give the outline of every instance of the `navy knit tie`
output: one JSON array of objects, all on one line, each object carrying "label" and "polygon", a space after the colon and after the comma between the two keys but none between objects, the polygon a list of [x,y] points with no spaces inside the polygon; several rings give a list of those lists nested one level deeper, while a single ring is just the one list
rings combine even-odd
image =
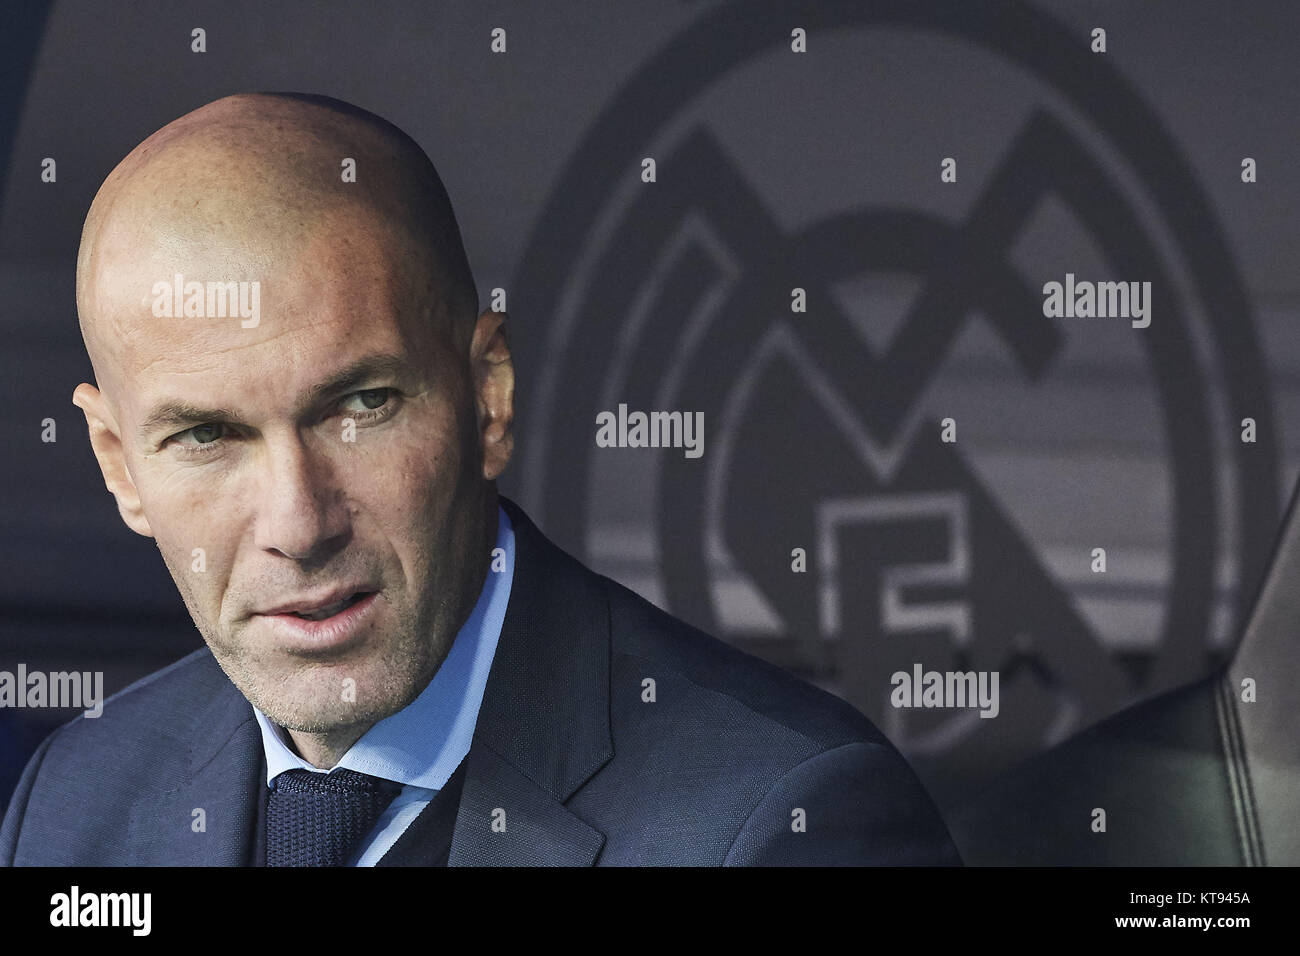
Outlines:
[{"label": "navy knit tie", "polygon": [[402,787],[397,783],[346,769],[336,769],[327,774],[295,769],[277,775],[267,803],[267,866],[344,866]]}]

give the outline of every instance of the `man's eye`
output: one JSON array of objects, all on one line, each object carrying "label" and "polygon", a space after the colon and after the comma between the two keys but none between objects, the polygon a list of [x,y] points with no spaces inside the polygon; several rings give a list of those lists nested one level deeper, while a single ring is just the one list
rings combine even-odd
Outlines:
[{"label": "man's eye", "polygon": [[392,390],[388,388],[378,388],[359,391],[351,394],[344,399],[344,403],[355,400],[360,402],[364,410],[376,410],[385,405],[389,400]]},{"label": "man's eye", "polygon": [[222,425],[218,423],[205,423],[191,428],[174,436],[178,440],[183,439],[187,436],[192,436],[194,442],[181,442],[185,444],[209,444],[218,440],[221,436]]}]

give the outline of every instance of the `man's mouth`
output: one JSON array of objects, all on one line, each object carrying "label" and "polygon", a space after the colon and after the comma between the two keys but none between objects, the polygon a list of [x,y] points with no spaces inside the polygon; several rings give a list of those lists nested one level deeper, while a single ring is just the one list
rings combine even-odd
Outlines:
[{"label": "man's mouth", "polygon": [[314,621],[321,620],[335,615],[356,603],[372,592],[356,592],[347,598],[330,605],[310,611],[293,611],[289,612],[302,619]]},{"label": "man's mouth", "polygon": [[292,598],[280,604],[257,612],[260,616],[291,616],[310,621],[319,621],[339,614],[368,597],[376,593],[376,589],[363,586],[359,588],[354,585],[318,591],[314,594]]},{"label": "man's mouth", "polygon": [[279,647],[288,653],[309,655],[332,654],[366,639],[375,629],[379,612],[380,591],[367,583],[361,585],[351,584],[289,599],[279,605],[258,613]]}]

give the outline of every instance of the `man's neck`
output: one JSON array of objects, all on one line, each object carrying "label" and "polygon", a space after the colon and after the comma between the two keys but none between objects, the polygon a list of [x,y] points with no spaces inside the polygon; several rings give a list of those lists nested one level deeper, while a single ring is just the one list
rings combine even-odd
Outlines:
[{"label": "man's neck", "polygon": [[333,730],[325,733],[309,733],[291,730],[287,731],[295,751],[303,759],[315,767],[327,770],[332,769],[348,751],[374,724],[371,723]]}]

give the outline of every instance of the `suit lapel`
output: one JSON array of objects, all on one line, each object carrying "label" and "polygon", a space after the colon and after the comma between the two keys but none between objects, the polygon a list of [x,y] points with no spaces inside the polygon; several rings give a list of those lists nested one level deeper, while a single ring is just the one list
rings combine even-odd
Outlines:
[{"label": "suit lapel", "polygon": [[211,692],[208,705],[195,711],[191,724],[177,734],[178,746],[189,743],[184,768],[175,784],[139,801],[133,809],[129,845],[133,848],[135,865],[197,866],[241,866],[250,863],[255,849],[255,835],[265,794],[265,765],[260,733],[250,705],[209,656]]},{"label": "suit lapel", "polygon": [[447,866],[451,842],[466,769],[466,761],[462,760],[456,770],[428,804],[375,865],[383,867],[394,866]]},{"label": "suit lapel", "polygon": [[539,787],[505,759],[486,746],[476,746],[467,757],[467,774],[461,799],[448,866],[591,866],[604,844],[605,836],[576,817],[552,794]]},{"label": "suit lapel", "polygon": [[449,865],[591,865],[602,848],[605,837],[570,812],[563,803],[614,755],[609,725],[609,632],[607,600],[598,578],[548,541],[515,503],[500,498],[515,531],[515,564],[510,598],[466,764],[466,773],[449,859]]}]

